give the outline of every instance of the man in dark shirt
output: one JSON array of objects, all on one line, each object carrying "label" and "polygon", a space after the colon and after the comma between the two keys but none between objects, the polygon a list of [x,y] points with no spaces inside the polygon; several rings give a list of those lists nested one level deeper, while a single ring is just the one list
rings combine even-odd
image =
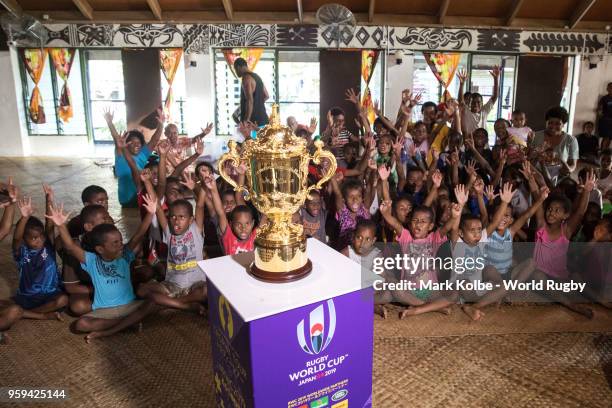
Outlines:
[{"label": "man in dark shirt", "polygon": [[247,63],[243,58],[237,58],[234,63],[234,69],[236,73],[242,80],[240,103],[240,121],[243,122],[249,121],[261,126],[267,125],[269,121],[265,108],[265,101],[270,97],[263,82],[259,76],[253,72],[249,71]]},{"label": "man in dark shirt", "polygon": [[599,119],[599,134],[602,139],[602,150],[609,148],[610,144],[610,140],[612,137],[612,82],[607,84],[607,95],[603,96],[600,100],[598,104],[598,108],[597,112]]},{"label": "man in dark shirt", "polygon": [[599,145],[599,140],[594,134],[594,122],[586,121],[583,126],[583,133],[577,136],[577,139],[579,147],[579,158],[583,160],[596,161],[598,155]]}]

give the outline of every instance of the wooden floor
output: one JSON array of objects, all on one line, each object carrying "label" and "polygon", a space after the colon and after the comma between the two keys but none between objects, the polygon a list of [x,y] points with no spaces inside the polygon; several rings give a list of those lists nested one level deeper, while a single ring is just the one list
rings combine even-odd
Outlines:
[{"label": "wooden floor", "polygon": [[[555,305],[509,306],[488,309],[482,322],[473,323],[456,307],[450,316],[436,314],[421,316],[399,321],[394,307],[386,321],[376,317],[373,390],[375,407],[612,407],[612,313],[596,306],[592,322],[574,315]],[[215,407],[213,389],[209,326],[206,318],[173,311],[163,311],[145,321],[143,333],[127,332],[86,345],[81,335],[71,333],[68,327],[73,318],[67,317],[65,322],[21,320],[10,330],[11,344],[0,347],[0,386],[59,387],[67,389],[69,398],[62,406],[79,407]],[[109,192],[111,214],[122,231],[129,235],[138,221],[135,211],[122,211],[117,202],[116,182],[112,174],[112,162],[81,159],[0,159],[0,179],[11,175],[26,194],[33,196],[39,217],[43,209],[42,182],[48,183],[56,190],[56,201],[64,202],[67,209],[80,211],[80,190],[90,184],[102,185]],[[0,245],[0,299],[7,299],[16,288],[17,274],[10,252],[8,239]]]}]

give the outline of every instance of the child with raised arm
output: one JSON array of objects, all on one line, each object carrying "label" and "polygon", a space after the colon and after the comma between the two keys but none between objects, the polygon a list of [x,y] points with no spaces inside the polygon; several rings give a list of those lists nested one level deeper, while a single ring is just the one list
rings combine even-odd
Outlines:
[{"label": "child with raised arm", "polygon": [[346,180],[341,187],[338,184],[338,179],[342,179],[341,173],[337,173],[330,181],[335,198],[336,218],[339,224],[339,230],[337,236],[337,241],[334,246],[339,251],[351,242],[354,230],[359,219],[369,219],[371,215],[368,209],[372,206],[373,198],[370,189],[364,189],[362,181],[352,180]]},{"label": "child with raised arm", "polygon": [[[551,280],[556,281],[565,281],[569,279],[569,273],[567,267],[567,255],[571,238],[577,230],[586,211],[591,191],[596,187],[596,177],[594,173],[588,173],[579,198],[578,205],[572,211],[572,203],[565,195],[549,195],[543,206],[539,207],[536,213],[537,224],[536,239],[533,257],[534,270],[531,275],[531,279],[541,281]],[[565,294],[555,291],[545,291],[546,296],[574,311],[588,318],[593,318],[593,313],[590,308],[571,302]]]},{"label": "child with raised arm", "polygon": [[218,219],[220,238],[225,254],[226,255],[233,255],[237,253],[247,252],[254,250],[254,243],[257,230],[252,210],[247,205],[238,205],[227,215],[218,192],[214,178],[210,177],[205,180],[205,185],[211,193],[212,199]]},{"label": "child with raised arm", "polygon": [[[22,318],[42,320],[64,320],[59,312],[68,302],[68,298],[62,291],[60,274],[56,259],[56,255],[52,232],[52,224],[45,225],[37,218],[33,216],[32,198],[23,198],[17,202],[21,215],[14,231],[12,248],[13,256],[19,271],[19,285],[16,293],[11,300],[0,305],[0,332],[9,329],[14,323]],[[51,197],[47,194],[47,209],[51,206],[50,201]]]},{"label": "child with raised arm", "polygon": [[203,259],[204,238],[203,233],[205,201],[205,190],[199,189],[194,220],[194,212],[191,203],[185,200],[178,200],[169,205],[167,218],[163,209],[158,204],[156,212],[159,224],[163,233],[163,241],[168,247],[167,269],[164,281],[158,282],[154,281],[141,285],[138,291],[138,296],[152,300],[159,305],[184,310],[190,310],[203,314],[205,310],[202,304],[206,298],[205,274],[196,263]]},{"label": "child with raised arm", "polygon": [[84,250],[72,240],[65,225],[68,215],[64,213],[63,206],[51,207],[48,217],[56,226],[65,249],[81,263],[81,267],[90,275],[94,288],[94,301],[92,307],[93,311],[82,316],[75,322],[75,330],[89,333],[85,338],[88,343],[92,338],[108,336],[118,332],[141,321],[148,314],[153,311],[154,304],[148,301],[136,300],[130,277],[130,264],[135,258],[141,248],[142,242],[157,207],[157,201],[155,197],[151,198],[145,197],[148,214],[139,226],[138,230],[126,245],[123,244],[122,233],[112,224],[101,224],[95,227],[88,235],[89,244],[93,247],[93,252]]}]

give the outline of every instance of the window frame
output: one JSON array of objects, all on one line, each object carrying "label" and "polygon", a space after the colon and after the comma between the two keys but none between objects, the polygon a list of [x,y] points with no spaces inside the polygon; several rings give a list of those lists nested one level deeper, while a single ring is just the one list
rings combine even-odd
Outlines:
[{"label": "window frame", "polygon": [[23,62],[21,51],[24,48],[19,48],[18,53],[19,67],[26,126],[29,136],[37,137],[38,136],[86,136],[90,141],[94,135],[90,135],[89,130],[90,121],[88,115],[89,105],[88,96],[86,93],[86,83],[84,75],[84,57],[81,48],[74,48],[76,53],[78,53],[80,72],[81,85],[83,94],[85,129],[86,134],[74,133],[63,133],[63,125],[61,120],[57,114],[58,110],[60,97],[59,93],[59,83],[56,70],[55,69],[50,54],[47,54],[47,59],[46,64],[48,64],[51,80],[51,84],[53,92],[53,107],[55,114],[55,123],[56,133],[51,133],[47,134],[41,133],[33,133],[32,128],[32,122],[29,115],[30,89],[28,85],[28,76],[24,61]]}]

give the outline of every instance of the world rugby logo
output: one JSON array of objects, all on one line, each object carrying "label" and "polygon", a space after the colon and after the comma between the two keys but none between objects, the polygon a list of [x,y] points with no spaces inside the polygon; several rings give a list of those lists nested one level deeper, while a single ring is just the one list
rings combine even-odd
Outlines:
[{"label": "world rugby logo", "polygon": [[[327,330],[325,324],[325,303],[320,305],[310,312],[308,330],[306,328],[304,318],[297,324],[297,336],[299,344],[303,351],[309,354],[318,354],[325,350],[330,343],[334,335],[336,326],[336,317],[335,308],[332,298],[326,302],[327,306],[328,324]],[[308,337],[309,342],[306,341]]]}]

